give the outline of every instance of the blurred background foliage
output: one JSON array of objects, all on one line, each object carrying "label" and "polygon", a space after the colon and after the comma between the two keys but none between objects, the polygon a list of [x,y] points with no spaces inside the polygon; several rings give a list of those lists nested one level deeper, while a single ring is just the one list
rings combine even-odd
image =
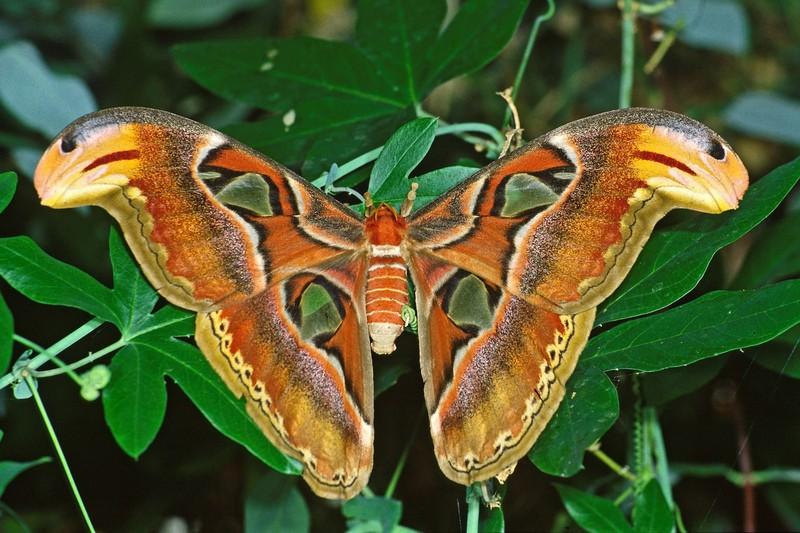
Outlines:
[{"label": "blurred background foliage", "polygon": [[[251,37],[311,36],[353,42],[357,4],[346,0],[4,0],[0,5],[0,170],[16,170],[22,178],[14,201],[3,216],[0,236],[29,234],[49,253],[107,282],[111,277],[107,251],[108,218],[95,210],[56,212],[39,208],[29,177],[45,145],[71,120],[94,109],[122,105],[157,107],[188,116],[218,129],[269,117],[269,113],[246,104],[226,101],[200,87],[182,71],[170,49],[177,44]],[[637,18],[634,105],[667,108],[694,116],[722,134],[740,153],[754,180],[797,156],[800,145],[800,3],[780,0],[683,0],[660,14]],[[260,501],[270,499],[254,488],[282,486],[283,481],[264,482],[268,469],[212,429],[180,393],[170,394],[166,421],[154,444],[137,462],[124,455],[108,433],[99,404],[87,404],[68,380],[50,380],[44,394],[95,524],[107,531],[153,531],[181,524],[201,531],[235,531],[244,527],[243,506],[248,501],[248,520],[257,523]],[[671,459],[734,466],[741,451],[736,431],[749,433],[756,463],[770,464],[770,456],[789,457],[800,442],[795,407],[800,400],[796,382],[752,363],[750,357],[725,356],[696,365],[709,382],[666,406],[661,414]],[[617,107],[620,75],[620,12],[614,0],[561,0],[552,19],[543,25],[516,102],[528,140],[575,118]],[[408,463],[395,497],[404,503],[402,524],[421,530],[454,530],[461,525],[463,489],[445,481],[435,464],[428,433],[416,416],[423,409],[420,378],[408,375],[382,396],[377,406],[376,479],[383,483],[413,429],[418,428]],[[533,18],[545,10],[545,1],[533,0],[520,29],[498,59],[473,75],[456,78],[437,88],[423,103],[426,110],[451,122],[486,122],[500,127],[506,105],[494,93],[511,85]],[[82,526],[57,465],[52,462],[21,474],[2,496],[3,505],[18,512],[34,530],[79,531]],[[570,524],[550,478],[523,460],[510,481],[504,508],[507,529],[564,529]],[[741,490],[718,476],[685,478],[675,496],[689,530],[727,530],[740,528]],[[53,454],[33,404],[2,397],[0,458],[24,461]],[[86,317],[66,309],[50,308],[44,320],[40,308],[3,287],[3,293],[14,312],[17,332],[46,346],[83,322]],[[800,490],[797,486],[760,489],[757,500],[759,528],[800,529]],[[750,240],[780,232],[789,254],[796,254],[796,210],[796,193]],[[345,528],[341,512],[302,489],[310,506],[312,528],[320,530]],[[448,149],[436,151],[443,160],[425,162],[433,169],[475,155],[465,143],[444,139]],[[602,443],[621,460],[626,446],[625,416]],[[744,242],[714,265],[721,277],[744,252]],[[677,38],[656,66],[646,63],[675,29]],[[587,458],[587,484],[611,474]],[[316,168],[299,153],[294,168]],[[614,379],[621,391],[631,388],[624,374]],[[13,525],[0,516],[0,528]],[[796,333],[784,337],[790,347]]]}]

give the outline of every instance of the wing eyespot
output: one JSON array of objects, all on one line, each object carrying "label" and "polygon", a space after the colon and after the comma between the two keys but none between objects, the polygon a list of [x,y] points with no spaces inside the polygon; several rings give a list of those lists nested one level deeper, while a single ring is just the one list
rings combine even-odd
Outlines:
[{"label": "wing eyespot", "polygon": [[60,151],[65,154],[73,151],[77,146],[77,139],[73,136],[66,136],[61,140],[60,147]]},{"label": "wing eyespot", "polygon": [[719,161],[724,161],[726,157],[726,152],[725,148],[719,140],[711,139],[709,149],[707,153],[715,159]]}]

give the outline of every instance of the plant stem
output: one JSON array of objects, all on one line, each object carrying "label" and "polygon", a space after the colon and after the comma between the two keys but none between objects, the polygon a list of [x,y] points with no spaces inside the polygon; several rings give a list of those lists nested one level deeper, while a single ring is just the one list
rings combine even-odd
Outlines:
[{"label": "plant stem", "polygon": [[[80,377],[65,363],[54,355],[49,359],[61,369],[55,369],[51,371],[60,374],[65,373],[78,384],[82,385]],[[19,335],[15,334],[13,336],[13,340],[39,353],[45,353],[47,350],[36,343]],[[30,370],[35,377],[42,377],[39,373],[34,370]],[[28,364],[25,368],[30,368]]]},{"label": "plant stem", "polygon": [[745,480],[745,474],[722,464],[703,464],[673,463],[671,467],[672,472],[685,476],[708,477],[722,477],[731,483],[739,487],[743,487],[747,483],[758,485],[766,483],[791,483],[800,484],[800,469],[784,467],[775,467],[760,471],[752,471]]},{"label": "plant stem", "polygon": [[[467,514],[466,533],[477,533],[479,529],[480,503],[481,498],[470,491],[471,497],[467,497],[468,510]],[[471,486],[468,490],[469,491],[473,490]]]},{"label": "plant stem", "polygon": [[[80,360],[67,365],[63,365],[63,368],[48,370],[47,371],[35,372],[34,377],[50,377],[65,373],[69,373],[78,368],[80,368],[91,363],[100,358],[125,346],[128,343],[123,338],[102,349],[92,353]],[[78,383],[82,385],[79,375],[77,377]]]},{"label": "plant stem", "polygon": [[72,491],[86,524],[87,528],[90,533],[96,533],[79,492],[55,432],[37,389],[36,384],[30,374],[27,370],[23,370],[22,375],[30,389],[46,427],[59,459]]},{"label": "plant stem", "polygon": [[398,482],[401,474],[403,470],[409,454],[411,446],[415,438],[422,421],[425,417],[425,410],[423,409],[416,421],[414,429],[403,450],[388,486],[384,494],[384,498],[391,498]]},{"label": "plant stem", "polygon": [[623,467],[600,449],[599,442],[594,442],[587,450],[598,458],[602,462],[608,466],[614,472],[624,478],[632,482],[636,482],[636,476],[629,471],[626,467]]},{"label": "plant stem", "polygon": [[618,107],[621,109],[631,107],[633,80],[634,54],[635,9],[633,5],[633,0],[622,0],[622,50],[621,63],[620,90]]},{"label": "plant stem", "polygon": [[[27,369],[34,370],[38,368],[66,349],[74,344],[102,325],[105,321],[98,318],[94,318],[65,337],[47,349],[42,350],[39,348],[40,353],[28,362],[25,366]],[[0,390],[13,384],[19,380],[18,376],[12,372],[0,377]],[[100,356],[93,353],[91,361]],[[15,340],[19,340],[16,336]]]},{"label": "plant stem", "polygon": [[[522,78],[527,67],[538,32],[542,23],[552,18],[555,12],[555,4],[554,0],[547,0],[548,6],[545,12],[536,17],[527,41],[525,50],[518,69],[516,75],[512,90],[511,96],[512,100],[516,99],[522,80]],[[511,117],[511,110],[507,108],[504,116],[503,125],[507,125]]]},{"label": "plant stem", "polygon": [[655,461],[655,476],[658,482],[670,508],[675,508],[669,473],[669,467],[663,435],[658,420],[658,415],[655,407],[647,407],[644,411],[644,416],[646,427],[646,437],[651,443],[650,448],[653,454]]},{"label": "plant stem", "polygon": [[31,533],[31,530],[22,518],[10,507],[6,504],[0,500],[0,513],[7,515],[14,523],[19,530],[24,533]]},{"label": "plant stem", "polygon": [[[502,148],[505,141],[504,137],[495,127],[482,123],[461,123],[459,124],[448,124],[439,126],[435,134],[437,136],[449,134],[453,134],[472,144],[477,144],[486,145],[488,140],[467,135],[470,132],[482,133],[491,137],[495,144]],[[353,159],[339,166],[336,175],[335,181],[376,160],[383,149],[383,145]],[[321,187],[327,184],[327,173],[313,180],[312,184],[318,187]]]}]

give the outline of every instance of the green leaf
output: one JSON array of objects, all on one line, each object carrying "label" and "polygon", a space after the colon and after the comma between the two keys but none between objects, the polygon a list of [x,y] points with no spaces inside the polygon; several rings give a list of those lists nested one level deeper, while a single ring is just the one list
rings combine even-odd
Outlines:
[{"label": "green leaf", "polygon": [[60,305],[78,308],[121,327],[122,321],[118,314],[112,292],[93,278],[79,269],[50,257],[27,237],[19,236],[0,239],[0,274],[10,285],[33,301],[51,305]]},{"label": "green leaf", "polygon": [[406,179],[422,160],[429,150],[435,137],[437,122],[436,118],[421,118],[406,124],[396,131],[387,142],[377,159],[371,172],[368,190],[374,195],[376,201],[383,201],[381,194],[384,188],[389,191],[404,187],[407,191],[410,186]]},{"label": "green leaf", "polygon": [[202,28],[216,25],[229,18],[237,12],[243,10],[261,5],[263,0],[154,0],[149,3],[146,13],[147,20],[153,26],[165,28]]},{"label": "green leaf", "polygon": [[691,302],[656,315],[629,321],[590,339],[581,360],[603,370],[626,369],[652,371],[685,365],[733,350],[757,345],[772,339],[800,321],[800,279],[786,281],[765,288],[748,291],[718,291],[706,294]]},{"label": "green leaf", "polygon": [[787,530],[792,531],[800,530],[800,485],[785,483],[780,484],[772,484],[759,487],[759,496],[769,503],[773,511],[779,516]]},{"label": "green leaf", "polygon": [[17,182],[17,175],[13,172],[6,172],[1,174],[0,175],[0,214],[4,211],[11,201],[16,190]]},{"label": "green leaf", "polygon": [[376,397],[390,388],[398,381],[401,376],[411,373],[413,369],[409,359],[399,356],[395,356],[390,358],[383,358],[376,360],[374,369],[375,373],[374,382],[374,396]]},{"label": "green leaf", "polygon": [[13,352],[14,318],[1,293],[0,295],[0,372],[4,372],[9,368]]},{"label": "green leaf", "polygon": [[694,287],[702,276],[715,252],[722,247],[734,241],[761,222],[777,207],[800,178],[800,157],[794,161],[778,168],[751,186],[736,211],[713,216],[699,215],[668,230],[655,232],[625,280],[600,309],[595,325],[643,314],[662,308],[676,301]]},{"label": "green leaf", "polygon": [[636,495],[635,503],[632,513],[632,518],[635,530],[641,532],[673,531],[674,527],[674,523],[673,514],[656,479],[651,479],[645,486],[641,492]]},{"label": "green leaf", "polygon": [[46,457],[42,457],[36,460],[27,462],[4,461],[0,461],[0,499],[11,481],[23,472],[38,465],[50,462],[52,458]]},{"label": "green leaf", "polygon": [[369,150],[382,145],[398,127],[414,117],[411,109],[399,110],[381,105],[371,105],[351,99],[307,99],[298,103],[292,108],[295,118],[293,124],[287,128],[283,121],[283,115],[272,117],[262,121],[237,124],[224,128],[224,132],[251,147],[288,166],[297,166],[306,158],[311,159],[303,166],[303,174],[312,181],[335,162],[340,164]]},{"label": "green leaf", "polygon": [[[475,173],[477,169],[473,167],[459,166],[454,166],[435,170],[411,179],[410,182],[417,182],[418,187],[413,207],[413,212],[418,210],[445,193]],[[410,183],[401,182],[393,187],[384,186],[380,193],[380,199],[388,204],[397,207],[405,200],[410,187]]]},{"label": "green leaf", "polygon": [[422,92],[427,92],[449,79],[476,71],[487,64],[498,55],[514,35],[523,14],[529,3],[529,0],[470,0],[464,4],[447,26],[429,53],[429,66]]},{"label": "green leaf", "polygon": [[695,391],[716,377],[727,361],[725,357],[715,357],[698,361],[693,364],[640,375],[639,379],[641,383],[644,397],[648,405],[662,405],[677,398]]},{"label": "green leaf", "polygon": [[399,111],[409,106],[387,82],[375,76],[375,66],[364,54],[349,44],[304,37],[280,39],[254,39],[183,44],[174,48],[173,53],[184,70],[201,85],[227,99],[251,104],[261,108],[284,113],[310,99],[336,99],[330,102],[331,107],[340,106],[342,102],[351,101],[373,109],[384,108]]},{"label": "green leaf", "polygon": [[502,507],[498,506],[499,507],[491,507],[488,509],[487,516],[480,521],[479,526],[479,531],[482,533],[503,533],[505,530],[505,522]]},{"label": "green leaf", "polygon": [[109,384],[103,391],[103,403],[106,421],[117,443],[127,454],[136,459],[149,447],[160,429],[165,415],[167,398],[164,376],[163,359],[161,355],[145,346],[130,344],[119,351],[112,360],[110,367],[112,376]]},{"label": "green leaf", "polygon": [[736,277],[731,283],[731,288],[753,288],[766,285],[800,272],[800,239],[796,239],[797,229],[800,225],[800,210],[786,215],[776,223],[768,225],[755,241],[750,249],[743,265]]},{"label": "green leaf", "polygon": [[446,2],[439,0],[429,0],[422,2],[415,0],[361,0],[358,4],[358,18],[356,32],[358,46],[371,60],[376,67],[376,73],[401,90],[403,99],[418,105],[424,96],[423,78],[427,65],[426,58],[429,51],[434,45],[439,34],[446,12]]},{"label": "green leaf", "polygon": [[747,12],[741,3],[731,0],[706,0],[699,2],[692,0],[678,0],[673,6],[663,11],[659,18],[664,25],[671,27],[682,25],[677,38],[685,43],[698,48],[714,50],[735,54],[744,54],[749,48],[750,43],[749,28],[750,24],[748,19]]},{"label": "green leaf", "polygon": [[304,532],[310,530],[310,514],[305,501],[295,484],[294,479],[276,472],[269,472],[252,486],[248,492],[244,510],[244,533],[257,533],[268,531]]},{"label": "green leaf", "polygon": [[359,496],[344,503],[342,507],[342,513],[348,520],[349,529],[357,529],[357,524],[372,523],[377,523],[380,527],[379,531],[392,531],[399,523],[402,513],[402,502],[391,499],[379,497],[373,497],[367,498]]},{"label": "green leaf", "polygon": [[[161,358],[161,367],[181,388],[215,428],[233,440],[241,444],[257,457],[274,469],[284,473],[297,474],[301,473],[301,466],[295,461],[288,458],[272,446],[246,411],[244,401],[236,398],[211,367],[197,348],[172,338],[157,329],[152,330],[130,340],[140,349],[147,348],[155,355]],[[167,329],[174,326],[174,322],[166,324]]]},{"label": "green leaf", "polygon": [[797,355],[799,339],[800,336],[795,334],[791,344],[787,345],[782,343],[768,343],[755,350],[751,355],[756,363],[765,368],[769,369],[782,376],[785,375],[796,379],[800,379],[800,356]]},{"label": "green leaf", "polygon": [[63,128],[75,119],[97,109],[93,96],[86,85],[80,78],[56,74],[44,63],[40,54],[34,45],[26,41],[17,41],[0,48],[0,72],[6,73],[0,79],[0,100],[7,111],[28,127],[42,133],[45,137],[52,138]]},{"label": "green leaf", "polygon": [[113,295],[119,305],[119,314],[122,320],[122,326],[121,330],[124,334],[149,317],[152,310],[158,300],[159,296],[144,277],[140,269],[126,249],[118,232],[112,228],[109,235],[109,249],[113,272]]},{"label": "green leaf", "polygon": [[545,473],[564,477],[573,475],[580,470],[585,450],[608,430],[619,415],[619,403],[615,387],[605,374],[592,366],[580,363],[568,382],[565,398],[556,413],[535,444],[529,455],[534,464]]},{"label": "green leaf", "polygon": [[556,487],[568,513],[580,527],[590,532],[632,532],[633,528],[626,520],[622,512],[610,501],[604,498],[584,492],[562,484],[555,484]]},{"label": "green leaf", "polygon": [[[93,64],[106,66],[112,61],[125,27],[125,17],[124,10],[109,4],[97,5],[84,4],[77,5],[63,13],[66,24],[64,28],[72,37],[73,41],[72,45],[76,50],[80,50],[81,56],[85,58],[92,57]],[[145,37],[142,32],[141,38]],[[81,70],[85,76],[85,71]]]},{"label": "green leaf", "polygon": [[445,193],[475,173],[478,169],[473,167],[461,166],[452,166],[432,171],[422,175],[412,180],[418,183],[417,198],[414,204],[414,210],[421,208]]},{"label": "green leaf", "polygon": [[724,111],[724,119],[728,125],[746,134],[783,143],[794,146],[800,146],[800,130],[796,127],[800,120],[800,101],[786,97],[780,94],[767,91],[754,91],[746,92],[736,97]]}]

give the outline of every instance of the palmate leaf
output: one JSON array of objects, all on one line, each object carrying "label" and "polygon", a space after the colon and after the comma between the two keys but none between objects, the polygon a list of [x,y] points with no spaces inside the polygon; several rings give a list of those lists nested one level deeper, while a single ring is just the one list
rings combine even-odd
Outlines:
[{"label": "palmate leaf", "polygon": [[761,222],[777,207],[800,178],[800,158],[776,169],[750,187],[736,211],[715,216],[699,215],[686,222],[669,229],[654,232],[641,254],[623,283],[600,309],[596,321],[597,325],[658,310],[674,302],[694,288],[704,273],[714,253],[722,247],[737,239]]},{"label": "palmate leaf", "polygon": [[[138,268],[117,235],[113,231],[110,240],[110,249],[114,270],[115,288],[114,295],[121,306],[129,310],[124,319],[125,327],[120,330],[129,344],[115,355],[111,365],[112,380],[104,390],[103,401],[107,423],[121,448],[133,457],[137,457],[146,450],[160,429],[166,407],[165,375],[171,377],[218,430],[249,450],[272,468],[285,473],[300,473],[300,467],[272,446],[246,412],[243,402],[233,396],[196,347],[176,339],[194,333],[194,314],[171,306],[167,306],[150,315],[158,296],[141,275]],[[122,288],[127,278],[129,286]]]},{"label": "palmate leaf", "polygon": [[59,261],[49,256],[28,237],[20,236],[0,239],[0,275],[14,288],[30,299],[39,303],[75,307],[121,327],[123,322],[111,291],[86,273],[72,266]]},{"label": "palmate leaf", "polygon": [[502,50],[512,37],[530,0],[472,0],[464,4],[447,26],[429,55],[424,91],[428,92],[449,79],[476,71],[490,62]]},{"label": "palmate leaf", "polygon": [[[164,387],[163,375],[167,375],[175,381],[215,428],[233,440],[241,444],[257,457],[274,469],[284,473],[299,474],[301,469],[298,463],[286,457],[272,446],[246,412],[243,402],[233,396],[227,387],[213,370],[197,348],[184,342],[164,336],[162,332],[157,329],[132,339],[131,344],[161,363],[160,376],[149,370],[145,371],[153,379],[157,379],[160,387]],[[130,365],[136,365],[139,361],[131,359]]]},{"label": "palmate leaf", "polygon": [[352,99],[365,105],[401,109],[407,105],[398,88],[394,88],[387,80],[375,75],[374,65],[363,52],[348,44],[307,37],[295,37],[282,39],[254,39],[184,44],[174,48],[173,53],[186,72],[208,89],[225,98],[253,105],[266,110],[285,111],[294,107],[303,100],[313,98],[335,98],[334,105],[342,99]]},{"label": "palmate leaf", "polygon": [[[308,38],[262,39],[185,44],[174,48],[173,53],[186,72],[204,87],[225,98],[253,105],[277,114],[261,122],[227,128],[225,132],[284,164],[295,166],[306,158],[315,160],[302,170],[313,180],[332,163],[341,163],[351,157],[381,145],[399,125],[413,117],[420,103],[429,92],[447,79],[474,71],[493,59],[512,38],[528,0],[472,0],[466,3],[442,33],[441,28],[446,3],[441,0],[420,3],[407,0],[366,0],[360,3],[356,45]],[[288,128],[282,120],[291,111],[297,118]]]},{"label": "palmate leaf", "polygon": [[428,54],[437,41],[446,13],[446,2],[436,0],[421,2],[417,0],[362,0],[358,3],[359,11],[356,32],[358,46],[380,70],[379,75],[398,87],[405,101],[418,105],[424,95],[424,76],[428,66]]},{"label": "palmate leaf", "polygon": [[144,280],[118,236],[112,233],[110,240],[111,257],[114,268],[115,291],[111,291],[86,273],[52,258],[26,237],[0,238],[0,274],[15,288],[38,303],[75,307],[115,324],[128,344],[112,361],[112,380],[104,390],[104,404],[109,427],[123,450],[136,458],[148,447],[160,427],[165,407],[164,375],[170,376],[181,387],[215,427],[244,446],[267,464],[282,472],[299,473],[299,467],[269,444],[245,410],[243,403],[232,396],[227,388],[196,348],[173,337],[190,335],[194,330],[194,314],[168,306],[151,315],[157,296]]},{"label": "palmate leaf", "polygon": [[[227,133],[284,164],[295,165],[302,161],[317,142],[327,141],[333,149],[326,150],[325,159],[350,157],[380,145],[403,122],[410,117],[410,103],[385,80],[375,74],[376,67],[362,52],[348,44],[308,38],[258,39],[187,44],[176,47],[173,52],[185,71],[207,88],[225,98],[250,104],[278,114],[261,122],[239,125],[226,129]],[[321,167],[309,170],[308,177],[314,178]],[[291,112],[294,120],[287,126],[284,119]]]}]

